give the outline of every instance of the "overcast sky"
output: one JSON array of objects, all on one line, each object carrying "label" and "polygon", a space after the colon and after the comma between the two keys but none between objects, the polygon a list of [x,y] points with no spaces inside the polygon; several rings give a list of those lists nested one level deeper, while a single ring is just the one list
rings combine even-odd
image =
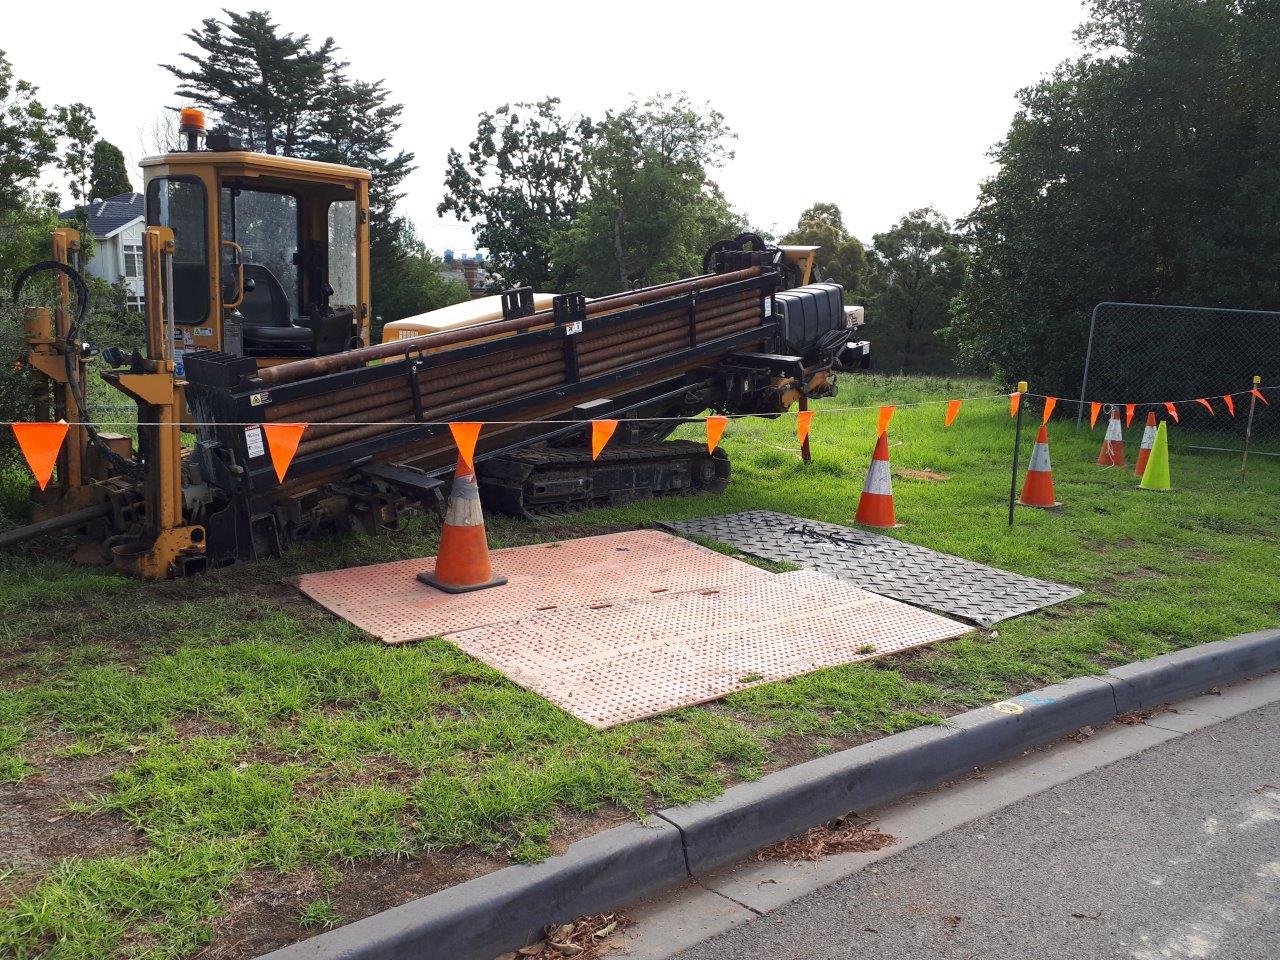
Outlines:
[{"label": "overcast sky", "polygon": [[[719,108],[737,134],[734,157],[717,176],[729,200],[760,227],[786,229],[812,201],[836,201],[852,231],[866,241],[912,208],[932,204],[953,219],[972,208],[979,181],[992,170],[986,153],[1004,134],[1015,108],[1015,92],[1076,52],[1071,33],[1084,14],[1080,0],[919,0],[791,3],[595,2],[482,2],[441,5],[366,1],[354,4],[275,0],[269,11],[287,30],[336,39],[356,78],[385,78],[395,98],[406,105],[400,145],[416,153],[418,169],[407,181],[403,208],[435,251],[472,249],[469,226],[436,218],[448,148],[464,148],[474,134],[476,113],[504,103],[558,95],[568,110],[592,115],[660,90],[682,90]],[[55,5],[9,3],[1,42],[19,76],[38,84],[45,103],[85,102],[96,111],[100,135],[120,146],[132,165],[152,149],[144,130],[166,105],[176,105],[173,79],[158,63],[177,63],[185,32],[224,6],[243,10],[268,4],[73,1]]]}]

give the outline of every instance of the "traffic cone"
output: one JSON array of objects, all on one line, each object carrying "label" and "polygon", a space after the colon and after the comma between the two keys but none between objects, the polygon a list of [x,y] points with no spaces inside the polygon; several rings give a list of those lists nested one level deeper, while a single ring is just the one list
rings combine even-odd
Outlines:
[{"label": "traffic cone", "polygon": [[1054,485],[1048,444],[1047,425],[1041,425],[1030,460],[1026,477],[1019,501],[1021,505],[1043,508],[1052,508],[1062,506],[1055,499]]},{"label": "traffic cone", "polygon": [[1145,426],[1138,457],[1135,468],[1135,476],[1141,478],[1148,462],[1150,453],[1157,431],[1156,417],[1153,411],[1149,411]]},{"label": "traffic cone", "polygon": [[856,512],[855,521],[865,526],[888,528],[898,526],[895,520],[887,432],[883,432],[879,436],[868,473]]},{"label": "traffic cone", "polygon": [[1167,439],[1167,422],[1161,421],[1158,426],[1148,462],[1144,471],[1139,485],[1141,489],[1157,491],[1171,491],[1170,472]]},{"label": "traffic cone", "polygon": [[1124,452],[1120,405],[1113,405],[1110,419],[1102,447],[1097,460],[1097,464],[1103,466],[1124,466],[1126,462]]},{"label": "traffic cone", "polygon": [[492,572],[478,486],[474,468],[459,457],[447,510],[434,571],[420,573],[417,578],[420,582],[449,593],[461,593],[506,584],[508,579]]}]

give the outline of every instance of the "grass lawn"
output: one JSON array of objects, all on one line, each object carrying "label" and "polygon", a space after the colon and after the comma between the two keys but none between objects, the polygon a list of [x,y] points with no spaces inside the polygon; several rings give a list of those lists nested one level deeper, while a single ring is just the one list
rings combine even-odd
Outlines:
[{"label": "grass lawn", "polygon": [[[941,405],[899,409],[891,429],[900,538],[1009,569],[1081,586],[1082,598],[933,649],[745,690],[717,703],[601,732],[592,730],[440,641],[385,648],[303,600],[284,580],[301,572],[433,553],[435,527],[425,522],[396,537],[335,539],[305,546],[274,562],[231,568],[185,582],[143,584],[40,556],[0,557],[0,838],[0,955],[22,958],[247,957],[510,862],[537,859],[577,837],[653,808],[716,795],[728,783],[1053,681],[1280,622],[1280,461],[1259,457],[1241,480],[1236,457],[1174,453],[1172,494],[1139,492],[1131,472],[1094,467],[1102,430],[1076,436],[1067,420],[1053,426],[1053,455],[1061,513],[1020,510],[1014,530],[1005,525],[1012,430],[1005,399],[967,402],[953,428],[943,430]],[[850,522],[874,442],[875,411],[842,412],[836,408],[995,393],[988,383],[845,376],[840,397],[816,404],[810,466],[796,458],[793,419],[733,421],[724,442],[734,462],[734,482],[721,496],[666,500],[537,525],[490,517],[495,546],[642,526],[658,520],[766,507],[831,522]],[[12,474],[0,505],[22,499]],[[1132,459],[1140,428],[1128,433]]]}]

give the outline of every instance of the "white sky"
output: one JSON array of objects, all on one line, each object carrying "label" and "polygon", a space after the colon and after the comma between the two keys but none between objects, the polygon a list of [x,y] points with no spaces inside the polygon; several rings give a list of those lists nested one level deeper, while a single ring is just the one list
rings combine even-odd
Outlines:
[{"label": "white sky", "polygon": [[407,180],[403,209],[435,251],[472,249],[470,227],[436,217],[447,149],[464,148],[474,134],[476,113],[503,103],[559,95],[567,109],[592,115],[660,90],[682,90],[719,108],[737,133],[736,156],[717,177],[730,201],[760,227],[784,230],[814,200],[838,202],[852,231],[865,241],[912,208],[932,204],[953,219],[971,210],[980,180],[992,170],[986,152],[1005,132],[1016,105],[1013,94],[1077,51],[1070,35],[1084,15],[1080,0],[859,0],[852,2],[695,3],[648,0],[630,3],[484,0],[443,6],[366,0],[354,5],[301,0],[235,3],[74,2],[9,4],[1,43],[19,76],[37,84],[45,104],[84,101],[95,110],[100,135],[120,146],[131,164],[150,151],[140,131],[167,105],[176,105],[173,79],[158,62],[178,63],[184,32],[225,6],[241,10],[266,7],[286,30],[337,39],[355,77],[386,80],[395,99],[406,104],[400,145],[415,152],[419,169]]}]

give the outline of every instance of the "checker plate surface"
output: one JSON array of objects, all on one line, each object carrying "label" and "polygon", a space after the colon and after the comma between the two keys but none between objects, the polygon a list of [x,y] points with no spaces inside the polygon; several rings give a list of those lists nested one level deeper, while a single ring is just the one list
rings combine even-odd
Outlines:
[{"label": "checker plate surface", "polygon": [[658,531],[638,531],[492,552],[495,570],[512,578],[506,587],[450,596],[415,581],[416,573],[434,566],[430,558],[313,574],[299,578],[299,588],[322,605],[392,644],[437,634],[597,729],[716,699],[756,684],[783,679],[827,667],[878,657],[965,634],[970,627],[859,589],[839,579],[806,569],[778,576]]},{"label": "checker plate surface", "polygon": [[317,603],[387,643],[400,643],[496,623],[503,623],[553,609],[725,585],[750,579],[760,570],[662,531],[634,531],[551,543],[493,550],[490,556],[494,571],[510,578],[506,587],[453,595],[429,588],[415,579],[418,573],[435,569],[434,556],[309,574],[298,578],[298,588]]},{"label": "checker plate surface", "polygon": [[770,511],[759,510],[661,524],[679,533],[703,536],[733,546],[747,554],[772,561],[787,562],[829,573],[869,591],[985,626],[1078,596],[1082,591],[1073,587],[1019,575],[870,532]]}]

